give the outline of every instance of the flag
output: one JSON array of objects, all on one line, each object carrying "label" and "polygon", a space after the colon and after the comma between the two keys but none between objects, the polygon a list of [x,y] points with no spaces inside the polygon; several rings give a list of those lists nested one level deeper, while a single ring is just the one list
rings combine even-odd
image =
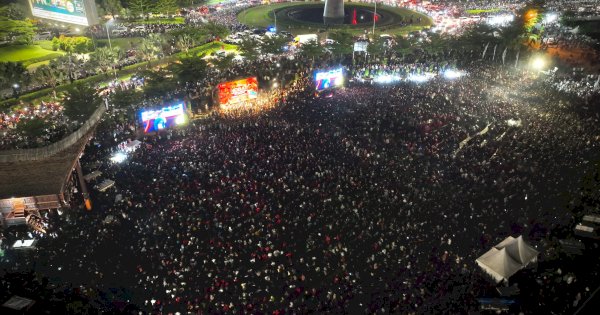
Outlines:
[{"label": "flag", "polygon": [[495,45],[494,48],[493,52],[493,56],[492,61],[496,60],[495,59],[497,45]]},{"label": "flag", "polygon": [[503,52],[502,57],[502,61],[503,65],[505,64],[505,60],[507,51],[507,46]]},{"label": "flag", "polygon": [[520,51],[520,50],[517,52],[515,64],[515,68],[517,68],[518,64],[519,57]]},{"label": "flag", "polygon": [[489,42],[488,42],[485,47],[482,55],[482,59],[484,59],[486,53],[489,45]]}]

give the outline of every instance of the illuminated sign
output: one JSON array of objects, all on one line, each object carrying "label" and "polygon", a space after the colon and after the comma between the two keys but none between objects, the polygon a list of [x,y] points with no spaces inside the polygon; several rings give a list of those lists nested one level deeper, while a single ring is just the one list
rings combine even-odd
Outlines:
[{"label": "illuminated sign", "polygon": [[343,71],[342,67],[337,69],[326,71],[319,71],[315,72],[315,78],[316,90],[320,91],[325,89],[337,87],[342,87],[344,79],[343,75]]},{"label": "illuminated sign", "polygon": [[145,132],[149,132],[156,131],[171,127],[175,125],[180,125],[185,123],[186,117],[184,108],[184,104],[177,104],[172,106],[166,107],[156,110],[147,110],[141,112],[141,119],[143,126]]},{"label": "illuminated sign", "polygon": [[256,77],[252,77],[244,79],[222,83],[218,85],[218,97],[220,105],[230,105],[239,103],[251,100],[257,98],[258,94],[258,83]]},{"label": "illuminated sign", "polygon": [[46,19],[67,23],[88,26],[98,24],[98,20],[94,0],[29,0],[29,2],[33,16]]}]

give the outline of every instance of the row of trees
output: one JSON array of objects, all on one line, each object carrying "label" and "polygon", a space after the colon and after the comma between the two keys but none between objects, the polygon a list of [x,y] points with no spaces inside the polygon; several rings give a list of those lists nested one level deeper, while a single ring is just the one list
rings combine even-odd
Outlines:
[{"label": "row of trees", "polygon": [[97,7],[99,8],[100,14],[104,14],[112,16],[118,15],[123,16],[129,16],[136,17],[145,16],[151,13],[156,14],[175,15],[180,7],[192,4],[193,0],[180,0],[182,1],[174,0],[96,0]]},{"label": "row of trees", "polygon": [[90,38],[83,36],[74,36],[72,37],[61,35],[58,37],[54,37],[52,40],[52,47],[54,51],[59,49],[68,53],[74,53],[81,54],[89,52],[93,50],[94,46],[92,41]]},{"label": "row of trees", "polygon": [[[98,47],[90,54],[87,60],[75,54],[81,54],[92,50],[92,41],[86,37],[69,37],[61,36],[52,40],[53,46],[66,52],[66,55],[52,60],[47,64],[39,67],[29,73],[21,63],[0,63],[0,90],[9,89],[13,84],[17,83],[24,89],[31,84],[46,86],[53,88],[61,84],[79,79],[83,69],[89,73],[108,73],[118,65],[119,61],[125,59],[125,52],[117,46],[110,47]],[[151,34],[145,37],[136,47],[137,59],[148,62],[148,67],[152,66],[152,60],[162,55],[173,53],[172,48],[187,53],[194,47],[216,38],[227,36],[227,28],[213,23],[208,23],[202,28],[189,27],[170,32],[166,36],[158,34]]]},{"label": "row of trees", "polygon": [[16,44],[32,44],[34,37],[36,28],[30,20],[26,19],[24,13],[14,4],[4,6],[0,7],[0,41],[12,42]]}]

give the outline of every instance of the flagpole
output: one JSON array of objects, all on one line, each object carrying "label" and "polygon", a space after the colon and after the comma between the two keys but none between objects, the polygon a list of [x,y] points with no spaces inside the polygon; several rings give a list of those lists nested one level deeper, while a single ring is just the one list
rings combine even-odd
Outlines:
[{"label": "flagpole", "polygon": [[375,7],[373,19],[373,30],[372,32],[374,36],[375,34],[375,25],[376,21],[377,7],[377,1],[374,1],[375,5]]}]

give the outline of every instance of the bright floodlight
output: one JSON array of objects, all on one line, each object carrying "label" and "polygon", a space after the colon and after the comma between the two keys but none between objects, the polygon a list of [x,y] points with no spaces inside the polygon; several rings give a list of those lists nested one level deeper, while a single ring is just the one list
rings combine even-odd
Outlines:
[{"label": "bright floodlight", "polygon": [[127,156],[127,155],[121,152],[116,152],[110,159],[111,161],[115,163],[121,163],[126,160]]},{"label": "bright floodlight", "polygon": [[449,70],[444,71],[444,77],[448,79],[455,79],[463,76],[465,74],[461,71],[451,69],[447,69]]},{"label": "bright floodlight", "polygon": [[175,122],[177,125],[181,125],[185,123],[185,116],[183,115],[179,115],[175,118]]},{"label": "bright floodlight", "polygon": [[508,24],[514,20],[514,15],[506,14],[502,15],[491,16],[486,19],[486,21],[489,25],[498,26],[503,26]]},{"label": "bright floodlight", "polygon": [[408,80],[413,82],[420,83],[427,82],[431,77],[431,75],[425,74],[412,74],[407,77]]},{"label": "bright floodlight", "polygon": [[538,57],[534,59],[532,63],[532,68],[536,70],[543,70],[546,64],[545,60],[541,57]]},{"label": "bright floodlight", "polygon": [[543,20],[543,23],[548,24],[550,24],[556,22],[558,19],[558,14],[556,13],[547,13]]}]

